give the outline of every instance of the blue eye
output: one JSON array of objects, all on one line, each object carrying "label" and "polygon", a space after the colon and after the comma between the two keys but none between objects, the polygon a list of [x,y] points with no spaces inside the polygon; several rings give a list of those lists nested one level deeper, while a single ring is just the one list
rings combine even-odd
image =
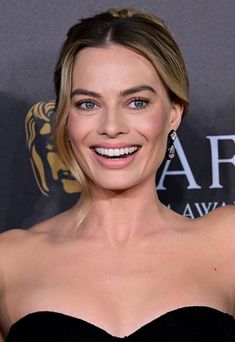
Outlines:
[{"label": "blue eye", "polygon": [[142,109],[146,107],[149,103],[149,100],[145,99],[138,98],[133,100],[129,103],[129,107],[132,109]]},{"label": "blue eye", "polygon": [[90,101],[85,101],[81,103],[80,102],[80,107],[81,109],[90,110],[94,109],[96,105],[95,104],[94,102]]},{"label": "blue eye", "polygon": [[79,109],[86,111],[94,110],[97,106],[93,101],[89,100],[84,100],[80,101],[79,100],[76,104],[75,102],[75,107],[77,107]]}]

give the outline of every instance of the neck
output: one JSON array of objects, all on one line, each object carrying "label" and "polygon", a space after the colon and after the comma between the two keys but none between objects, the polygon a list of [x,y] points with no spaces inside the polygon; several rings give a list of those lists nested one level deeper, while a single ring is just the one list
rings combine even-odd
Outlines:
[{"label": "neck", "polygon": [[92,187],[93,203],[90,211],[86,220],[84,229],[81,230],[90,236],[105,238],[113,243],[118,242],[127,242],[132,239],[138,237],[148,234],[161,227],[167,210],[163,204],[159,201],[154,184],[143,184],[124,191],[113,191]]}]

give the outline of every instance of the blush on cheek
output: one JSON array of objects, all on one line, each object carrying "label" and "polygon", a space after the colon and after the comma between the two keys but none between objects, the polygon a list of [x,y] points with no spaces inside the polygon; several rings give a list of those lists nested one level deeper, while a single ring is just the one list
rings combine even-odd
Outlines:
[{"label": "blush on cheek", "polygon": [[78,142],[82,140],[86,134],[86,130],[84,126],[84,124],[77,115],[73,113],[69,113],[68,118],[67,125],[68,135],[74,142]]},{"label": "blush on cheek", "polygon": [[72,148],[74,153],[81,168],[86,168],[87,164],[86,160],[89,159],[89,143],[91,135],[95,132],[95,121],[90,117],[79,115],[77,113],[71,112],[68,117],[67,125],[68,135],[71,141]]},{"label": "blush on cheek", "polygon": [[138,126],[139,126],[141,134],[145,136],[147,140],[155,140],[165,135],[166,125],[165,120],[161,117],[164,117],[162,115],[158,116],[157,114],[155,115],[153,115],[149,116],[148,120],[143,120],[142,122],[140,121]]}]

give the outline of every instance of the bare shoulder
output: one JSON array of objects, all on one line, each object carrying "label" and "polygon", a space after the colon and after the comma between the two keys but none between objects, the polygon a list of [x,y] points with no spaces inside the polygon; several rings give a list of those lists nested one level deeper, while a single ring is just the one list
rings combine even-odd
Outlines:
[{"label": "bare shoulder", "polygon": [[21,272],[24,272],[27,267],[32,267],[33,263],[44,255],[46,251],[50,250],[51,246],[53,245],[60,235],[60,227],[65,225],[66,217],[67,213],[63,213],[39,223],[27,229],[13,229],[0,233],[0,297],[4,286],[11,280],[16,278],[18,276],[20,277]]},{"label": "bare shoulder", "polygon": [[20,255],[21,257],[27,253],[31,250],[33,250],[36,245],[41,244],[46,244],[47,241],[53,241],[53,236],[55,237],[60,234],[61,228],[66,226],[68,211],[67,211],[39,223],[27,229],[13,229],[0,233],[0,268],[5,259],[7,260],[9,265],[10,261],[16,258]]},{"label": "bare shoulder", "polygon": [[[205,241],[209,241],[214,246],[217,253],[222,252],[222,254],[232,261],[235,260],[235,205],[229,205],[219,208],[215,209],[206,215],[195,220],[195,225],[201,232]],[[235,261],[234,264],[234,275],[235,273]]]},{"label": "bare shoulder", "polygon": [[193,220],[195,222],[195,226],[199,228],[206,234],[213,235],[214,237],[218,236],[221,239],[224,235],[224,238],[230,238],[234,237],[234,242],[235,240],[235,206],[233,205],[226,205],[228,206],[221,207],[214,210],[203,216]]},{"label": "bare shoulder", "polygon": [[215,209],[208,214],[201,218],[202,221],[210,227],[226,229],[227,230],[231,229],[232,230],[230,231],[235,233],[235,205],[229,205]]},{"label": "bare shoulder", "polygon": [[4,259],[4,256],[8,258],[13,255],[17,252],[19,248],[21,249],[26,247],[27,243],[29,243],[30,240],[37,235],[39,235],[40,231],[42,232],[44,226],[46,229],[47,223],[46,221],[27,229],[11,229],[4,232],[0,234],[0,260]]},{"label": "bare shoulder", "polygon": [[[2,320],[6,318],[5,307],[5,299],[6,293],[8,286],[9,275],[14,273],[18,266],[18,257],[20,253],[22,243],[25,239],[27,232],[23,230],[19,229],[13,229],[4,232],[0,234],[0,324],[2,324]],[[0,328],[0,342],[5,341],[1,332],[2,325]]]},{"label": "bare shoulder", "polygon": [[18,245],[19,247],[25,239],[27,235],[28,235],[26,230],[22,229],[11,229],[0,234],[0,262],[7,258],[11,257],[12,253]]},{"label": "bare shoulder", "polygon": [[[60,233],[62,227],[66,226],[66,222],[68,222],[68,214],[65,212],[37,224],[27,229],[11,229],[0,234],[0,325],[3,324],[1,320],[7,317],[6,313],[7,311],[5,298],[12,292],[17,293],[22,285],[26,281],[29,285],[31,281],[31,275],[34,274],[34,279],[37,279],[37,272],[33,273],[36,265],[40,268],[41,264],[47,264],[48,260],[48,255],[53,255],[53,246],[58,246],[58,240],[63,233]],[[1,338],[1,325],[0,328],[0,342],[2,341]]]},{"label": "bare shoulder", "polygon": [[221,269],[223,269],[223,281],[227,290],[230,295],[230,299],[235,306],[234,287],[235,289],[235,206],[233,205],[218,208],[207,215],[202,219],[203,226],[208,227],[208,234],[206,237],[208,242],[213,241],[212,245],[214,253],[219,257],[222,266]]}]

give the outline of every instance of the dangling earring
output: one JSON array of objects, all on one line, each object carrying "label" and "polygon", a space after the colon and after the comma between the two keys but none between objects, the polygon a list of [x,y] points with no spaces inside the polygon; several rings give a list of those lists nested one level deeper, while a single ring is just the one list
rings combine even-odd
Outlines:
[{"label": "dangling earring", "polygon": [[169,160],[173,159],[175,155],[175,149],[174,142],[177,136],[176,132],[175,130],[171,130],[168,135],[168,139],[167,148],[166,158]]}]

